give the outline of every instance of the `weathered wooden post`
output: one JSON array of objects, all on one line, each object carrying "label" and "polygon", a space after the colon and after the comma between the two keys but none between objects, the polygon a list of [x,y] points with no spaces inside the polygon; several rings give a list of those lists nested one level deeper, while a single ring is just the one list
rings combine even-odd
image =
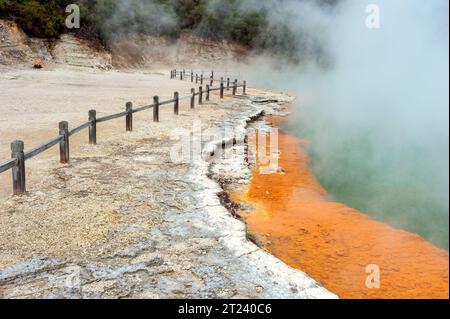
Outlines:
[{"label": "weathered wooden post", "polygon": [[13,190],[13,194],[17,196],[22,195],[26,192],[26,183],[25,166],[24,143],[23,141],[16,140],[11,143],[11,158],[17,160],[16,165],[12,168]]},{"label": "weathered wooden post", "polygon": [[184,72],[180,71],[180,80],[183,81],[183,73]]},{"label": "weathered wooden post", "polygon": [[199,80],[198,74],[196,74],[195,78],[195,82],[197,85],[198,82],[198,78]]},{"label": "weathered wooden post", "polygon": [[224,97],[224,84],[223,80],[220,84],[220,98],[223,99]]},{"label": "weathered wooden post", "polygon": [[88,119],[91,123],[89,127],[89,144],[93,145],[97,144],[96,128],[97,124],[96,117],[96,110],[90,110],[88,114],[89,115]]},{"label": "weathered wooden post", "polygon": [[213,76],[211,76],[210,81],[210,86],[212,87],[214,83],[214,79]]},{"label": "weathered wooden post", "polygon": [[235,96],[237,92],[237,86],[238,82],[237,79],[236,79],[233,84],[233,96]]},{"label": "weathered wooden post", "polygon": [[203,102],[203,88],[201,85],[199,88],[199,104],[200,106]]},{"label": "weathered wooden post", "polygon": [[202,73],[200,79],[200,84],[203,85],[204,77]]},{"label": "weathered wooden post", "polygon": [[243,95],[246,95],[246,91],[247,83],[245,79],[243,82]]},{"label": "weathered wooden post", "polygon": [[59,144],[60,146],[60,162],[61,164],[65,164],[69,163],[70,159],[69,150],[69,125],[67,121],[61,121],[59,124],[59,134],[63,137]]},{"label": "weathered wooden post", "polygon": [[126,119],[126,131],[132,131],[133,129],[133,109],[132,111],[133,106],[132,102],[127,102],[126,105],[126,114],[127,112]]},{"label": "weathered wooden post", "polygon": [[154,101],[153,105],[153,120],[154,122],[158,122],[160,121],[159,118],[159,98],[158,96],[154,96],[153,101]]},{"label": "weathered wooden post", "polygon": [[193,69],[192,71],[191,69],[191,81],[193,84],[194,78]]},{"label": "weathered wooden post", "polygon": [[209,101],[210,99],[210,85],[206,85],[206,101]]},{"label": "weathered wooden post", "polygon": [[195,90],[193,87],[191,90],[191,106],[190,104],[191,109],[194,109],[195,107]]},{"label": "weathered wooden post", "polygon": [[174,69],[174,78],[178,77],[177,76],[177,71],[178,70]]},{"label": "weathered wooden post", "polygon": [[175,115],[179,115],[179,92],[174,92],[174,113]]},{"label": "weathered wooden post", "polygon": [[227,92],[230,88],[230,78],[227,78]]}]

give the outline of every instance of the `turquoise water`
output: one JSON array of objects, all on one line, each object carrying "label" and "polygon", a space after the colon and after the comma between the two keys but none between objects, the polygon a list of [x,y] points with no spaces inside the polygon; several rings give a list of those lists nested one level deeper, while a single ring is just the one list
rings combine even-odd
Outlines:
[{"label": "turquoise water", "polygon": [[335,128],[326,128],[316,125],[312,125],[298,116],[291,116],[284,128],[288,133],[307,139],[310,143],[309,152],[313,171],[321,183],[335,200],[357,209],[376,219],[402,229],[416,233],[435,244],[448,250],[449,246],[449,230],[448,135],[443,137],[441,143],[431,144],[411,140],[409,144],[402,135],[402,145],[378,141],[379,131],[369,131],[359,128],[358,134],[344,132]]},{"label": "turquoise water", "polygon": [[366,1],[351,4],[322,17],[326,20],[320,29],[313,20],[309,26],[297,26],[299,35],[308,35],[322,45],[322,51],[297,66],[279,61],[273,64],[261,63],[250,69],[255,71],[248,83],[294,92],[298,99],[291,107],[292,114],[285,128],[289,133],[305,138],[310,142],[309,151],[314,173],[333,198],[388,224],[416,233],[443,248],[449,249],[449,31],[448,1],[388,0],[382,2],[382,27],[375,29],[368,28],[363,22]]}]

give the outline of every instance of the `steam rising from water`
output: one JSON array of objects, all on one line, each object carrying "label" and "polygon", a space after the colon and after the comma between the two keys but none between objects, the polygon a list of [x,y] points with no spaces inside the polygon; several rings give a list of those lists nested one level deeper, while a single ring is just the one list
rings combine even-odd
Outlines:
[{"label": "steam rising from water", "polygon": [[[294,65],[282,58],[256,52],[245,72],[240,68],[251,84],[295,91],[300,96],[287,129],[310,140],[313,168],[320,181],[335,199],[395,225],[418,233],[440,245],[448,248],[449,218],[449,125],[448,4],[447,0],[422,1],[418,0],[373,0],[369,1],[341,0],[242,0],[239,8],[244,12],[265,10],[268,16],[267,30],[258,40],[291,52],[285,56],[300,56],[301,64]],[[109,22],[110,26],[128,26],[125,33],[141,32],[142,21],[148,21],[144,28],[158,33],[177,24],[175,13],[153,0],[122,1],[118,11]],[[381,29],[366,28],[367,4],[377,4],[381,11]],[[210,1],[208,9],[226,15],[227,6],[225,1]],[[288,33],[294,33],[293,43],[287,45],[284,36]]]},{"label": "steam rising from water", "polygon": [[[278,23],[284,11],[296,16],[288,21],[288,26],[310,45],[304,52],[320,52],[320,59],[309,59],[310,63],[295,67],[267,58],[258,58],[258,73],[253,76],[253,83],[297,92],[300,98],[296,106],[296,116],[292,117],[287,129],[308,139],[311,143],[312,164],[317,176],[334,198],[397,226],[413,231],[448,249],[449,211],[449,138],[448,9],[449,3],[444,0],[423,1],[415,0],[347,1],[334,8],[313,5],[310,1],[284,1],[273,15],[273,23]],[[376,3],[381,8],[381,29],[368,29],[365,24],[368,3]]]}]

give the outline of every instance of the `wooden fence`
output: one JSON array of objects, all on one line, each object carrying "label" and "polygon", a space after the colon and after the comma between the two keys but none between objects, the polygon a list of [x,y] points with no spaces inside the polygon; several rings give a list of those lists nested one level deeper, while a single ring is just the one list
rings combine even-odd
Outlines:
[{"label": "wooden fence", "polygon": [[[222,78],[219,80],[214,78],[214,71],[212,71],[205,88],[202,87],[205,79],[203,74],[196,74],[192,71],[187,73],[184,71],[170,70],[170,76],[171,80],[179,77],[181,81],[188,77],[193,82],[200,84],[197,93],[194,87],[187,96],[180,96],[178,92],[174,92],[174,98],[166,101],[160,101],[159,96],[153,96],[153,104],[134,108],[132,102],[127,102],[125,108],[124,112],[119,113],[97,118],[96,110],[90,110],[88,113],[88,121],[69,130],[69,124],[66,120],[59,123],[59,135],[43,144],[25,152],[25,146],[23,141],[18,140],[11,142],[11,159],[0,165],[0,174],[10,170],[12,171],[13,190],[13,195],[22,195],[26,193],[26,175],[25,164],[26,160],[30,159],[59,144],[60,154],[60,163],[65,164],[70,162],[70,137],[86,129],[88,130],[89,138],[89,144],[95,145],[97,142],[97,124],[120,118],[125,116],[125,125],[126,131],[133,131],[133,114],[147,110],[153,109],[153,122],[160,122],[159,111],[161,106],[173,104],[175,116],[179,114],[179,107],[180,101],[190,99],[190,108],[194,110],[196,97],[198,97],[198,104],[202,105],[204,94],[206,101],[209,101],[211,92],[220,91],[220,98],[224,98],[224,91],[232,89],[232,94],[236,96],[238,88],[242,87],[244,96],[246,93],[246,81],[240,84],[235,79],[231,85],[229,77],[226,81]],[[218,87],[214,87],[214,83],[220,83]]]},{"label": "wooden fence", "polygon": [[220,83],[219,87],[214,90],[220,90],[221,99],[223,96],[225,88],[228,92],[231,88],[235,96],[238,88],[241,87],[243,88],[243,94],[246,94],[246,80],[241,85],[236,78],[232,83],[230,77],[225,78],[223,77],[215,79],[215,72],[211,71],[209,78],[205,76],[203,71],[199,72],[195,72],[192,70],[186,72],[186,70],[177,70],[175,69],[171,71],[171,79],[179,78],[181,80],[189,80],[190,78],[191,83],[194,83],[202,85],[206,82],[206,90],[210,90],[210,88],[214,86],[215,83]]}]

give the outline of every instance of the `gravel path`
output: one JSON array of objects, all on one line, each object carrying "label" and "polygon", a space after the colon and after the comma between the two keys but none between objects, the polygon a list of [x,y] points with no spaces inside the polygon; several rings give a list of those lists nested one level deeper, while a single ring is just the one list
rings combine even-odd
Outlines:
[{"label": "gravel path", "polygon": [[[213,173],[211,163],[201,158],[195,159],[188,164],[177,164],[170,161],[170,152],[177,141],[171,138],[175,129],[185,128],[190,131],[195,123],[201,123],[202,129],[233,127],[240,141],[245,135],[246,121],[262,112],[264,106],[252,104],[247,98],[234,99],[228,98],[221,102],[215,100],[192,111],[183,109],[180,116],[173,116],[171,106],[162,110],[160,123],[149,122],[136,126],[134,132],[126,133],[120,130],[114,135],[102,138],[96,146],[82,144],[74,149],[70,165],[60,166],[52,159],[44,158],[39,161],[42,179],[30,185],[28,196],[16,198],[10,197],[0,205],[0,297],[5,298],[283,298],[331,298],[335,297],[302,272],[291,268],[247,240],[245,225],[234,218],[221,204],[219,196],[222,190],[217,182],[209,177],[226,178],[230,172],[234,178],[248,179],[248,171],[243,157]],[[207,154],[212,152],[220,141],[211,141],[204,144]],[[234,148],[245,147],[239,143]]]}]

